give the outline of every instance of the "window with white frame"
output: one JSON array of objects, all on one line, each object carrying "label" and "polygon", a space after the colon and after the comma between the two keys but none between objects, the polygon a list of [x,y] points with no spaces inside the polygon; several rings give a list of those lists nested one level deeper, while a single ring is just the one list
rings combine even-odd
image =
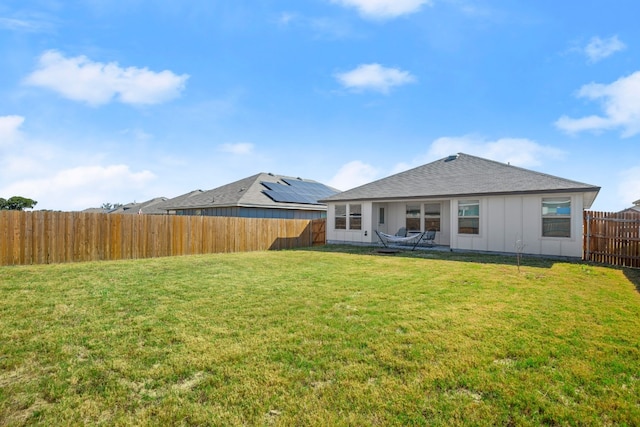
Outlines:
[{"label": "window with white frame", "polygon": [[414,231],[420,232],[420,218],[421,212],[419,204],[407,204],[406,207],[406,223],[405,227],[407,232]]},{"label": "window with white frame", "polygon": [[441,209],[441,203],[428,203],[424,205],[424,230],[427,231],[431,230],[440,231]]},{"label": "window with white frame", "polygon": [[559,197],[555,198],[542,198],[542,237],[571,237],[571,197]]},{"label": "window with white frame", "polygon": [[346,230],[347,220],[346,204],[337,204],[334,211],[335,221],[334,225],[336,230]]},{"label": "window with white frame", "polygon": [[460,200],[458,203],[458,234],[468,234],[479,235],[479,228],[480,206],[479,200]]},{"label": "window with white frame", "polygon": [[349,229],[354,230],[360,230],[362,221],[362,204],[349,204]]}]

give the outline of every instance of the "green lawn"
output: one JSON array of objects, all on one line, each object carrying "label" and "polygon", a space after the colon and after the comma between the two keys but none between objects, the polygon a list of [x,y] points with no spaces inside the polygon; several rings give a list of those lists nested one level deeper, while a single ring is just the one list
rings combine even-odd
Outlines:
[{"label": "green lawn", "polygon": [[381,256],[369,249],[323,248],[312,250],[243,253],[114,262],[0,268],[0,425],[359,425],[639,425],[640,416],[640,276],[637,271],[527,258],[519,272],[512,257],[420,252]]}]

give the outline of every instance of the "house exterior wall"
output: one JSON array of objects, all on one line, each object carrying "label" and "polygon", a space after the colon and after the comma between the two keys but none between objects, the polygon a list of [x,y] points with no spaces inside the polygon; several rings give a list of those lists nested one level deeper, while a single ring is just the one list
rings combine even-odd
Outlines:
[{"label": "house exterior wall", "polygon": [[[563,194],[554,194],[519,196],[499,196],[480,198],[480,230],[478,235],[467,235],[457,233],[458,219],[456,212],[458,199],[451,199],[451,208],[454,213],[450,219],[453,232],[450,247],[455,249],[513,253],[517,251],[516,244],[518,240],[523,246],[521,252],[531,254],[570,257],[582,257],[582,227],[583,197],[581,193],[567,195]],[[570,237],[542,237],[542,198],[565,197],[571,196],[571,230]]]},{"label": "house exterior wall", "polygon": [[[583,193],[511,195],[497,196],[453,198],[441,201],[441,229],[436,235],[436,244],[448,246],[452,249],[464,250],[513,253],[518,251],[515,243],[520,241],[522,253],[541,255],[571,257],[582,257],[582,214],[584,207]],[[370,244],[378,242],[375,230],[393,234],[406,225],[406,207],[408,203],[421,205],[421,225],[423,229],[424,203],[434,203],[434,200],[414,200],[379,203],[365,202],[351,202],[362,204],[362,230],[335,230],[335,204],[349,204],[349,202],[332,202],[328,204],[327,220],[327,243],[345,243]],[[571,197],[571,228],[570,237],[542,237],[542,204],[543,198]],[[470,199],[478,200],[480,204],[479,231],[478,235],[462,234],[458,233],[458,201]],[[385,207],[385,231],[379,223],[379,207]]]},{"label": "house exterior wall", "polygon": [[243,207],[233,206],[228,207],[221,207],[198,209],[185,209],[169,211],[169,214],[188,216],[213,216],[232,217],[255,218],[269,218],[292,219],[318,219],[326,217],[326,211],[322,210],[306,210],[266,208]]},{"label": "house exterior wall", "polygon": [[[372,202],[355,202],[351,203],[334,203],[327,211],[327,243],[341,244],[345,243],[350,244],[370,244],[374,242],[371,236],[373,232],[372,222],[373,220]],[[347,205],[347,219],[349,216],[349,204],[361,204],[362,222],[361,229],[350,229],[348,225],[346,229],[335,230],[335,204],[342,205]]]},{"label": "house exterior wall", "polygon": [[442,202],[442,209],[441,213],[442,217],[441,222],[441,231],[436,234],[436,238],[434,242],[440,245],[450,245],[451,237],[451,231],[452,229],[450,223],[451,222],[446,220],[451,217],[451,204],[446,202]]}]

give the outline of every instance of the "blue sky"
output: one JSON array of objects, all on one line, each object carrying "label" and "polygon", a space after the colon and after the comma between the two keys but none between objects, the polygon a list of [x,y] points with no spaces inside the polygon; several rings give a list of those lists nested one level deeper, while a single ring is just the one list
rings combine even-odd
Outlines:
[{"label": "blue sky", "polygon": [[158,196],[174,197],[195,189],[210,189],[263,171],[317,180],[344,190],[460,151],[603,187],[592,209],[614,211],[629,207],[640,195],[640,3],[635,0],[591,1],[409,0],[6,0],[0,2],[0,197],[19,195],[37,200],[39,209],[77,210],[109,203],[141,202]]}]

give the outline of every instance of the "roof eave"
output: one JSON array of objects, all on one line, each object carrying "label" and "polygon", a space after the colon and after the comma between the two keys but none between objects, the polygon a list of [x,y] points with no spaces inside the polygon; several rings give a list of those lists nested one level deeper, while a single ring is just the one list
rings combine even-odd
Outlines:
[{"label": "roof eave", "polygon": [[238,203],[228,203],[224,204],[214,204],[198,205],[174,207],[168,207],[162,208],[168,210],[183,210],[200,209],[223,208],[239,207],[254,208],[279,209],[293,209],[316,210],[322,211],[327,209],[326,204],[290,204],[286,205],[260,204]]},{"label": "roof eave", "polygon": [[535,190],[513,191],[474,193],[457,193],[429,195],[398,196],[390,197],[365,197],[326,199],[319,200],[319,202],[325,203],[359,201],[376,201],[374,202],[387,201],[416,200],[431,199],[447,199],[452,198],[477,197],[516,195],[547,194],[570,193],[594,193],[589,206],[590,207],[601,188],[599,187],[585,187],[583,188],[557,189]]}]

